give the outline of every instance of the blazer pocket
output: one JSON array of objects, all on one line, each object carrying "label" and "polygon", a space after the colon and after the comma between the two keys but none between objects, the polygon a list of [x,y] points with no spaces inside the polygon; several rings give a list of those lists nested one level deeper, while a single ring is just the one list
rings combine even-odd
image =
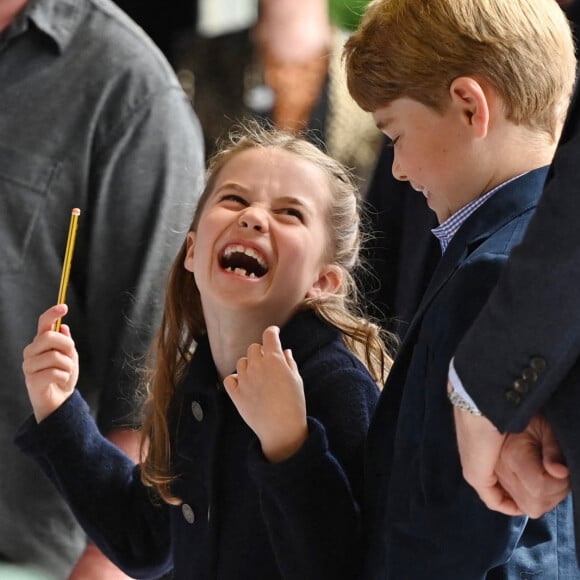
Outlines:
[{"label": "blazer pocket", "polygon": [[46,158],[31,153],[18,151],[4,145],[0,144],[0,196],[0,245],[3,257],[0,261],[0,274],[16,274],[22,269],[25,258],[33,233],[44,210],[48,193],[59,164]]}]

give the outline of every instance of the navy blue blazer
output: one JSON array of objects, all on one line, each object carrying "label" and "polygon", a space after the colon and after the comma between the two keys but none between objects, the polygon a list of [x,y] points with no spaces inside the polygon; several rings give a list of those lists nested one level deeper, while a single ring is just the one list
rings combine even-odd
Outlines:
[{"label": "navy blue blazer", "polygon": [[138,467],[100,435],[81,397],[75,392],[58,410],[37,425],[33,417],[26,422],[15,439],[21,449],[36,459],[64,496],[89,536],[120,567],[135,578],[155,578],[173,566],[174,580],[322,580],[353,580],[359,573],[362,557],[362,531],[360,511],[363,489],[363,441],[380,392],[362,363],[347,349],[339,331],[317,317],[311,310],[296,315],[280,332],[283,348],[291,348],[304,382],[310,436],[300,450],[286,461],[270,465],[261,453],[256,437],[244,422],[218,380],[207,339],[199,342],[186,378],[174,397],[174,420],[170,426],[173,439],[172,470],[177,477],[172,489],[184,504],[170,507],[149,497],[150,492],[140,481]]},{"label": "navy blue blazer", "polygon": [[577,573],[573,547],[571,508],[569,499],[539,520],[507,516],[488,510],[463,478],[456,443],[451,406],[446,397],[448,366],[457,344],[485,303],[512,249],[520,242],[541,193],[547,170],[543,168],[531,172],[507,184],[467,219],[451,241],[436,270],[407,333],[383,391],[369,430],[366,448],[366,493],[364,509],[368,549],[364,578],[370,580],[476,580],[486,578],[520,578],[537,575],[543,579],[574,578]]}]

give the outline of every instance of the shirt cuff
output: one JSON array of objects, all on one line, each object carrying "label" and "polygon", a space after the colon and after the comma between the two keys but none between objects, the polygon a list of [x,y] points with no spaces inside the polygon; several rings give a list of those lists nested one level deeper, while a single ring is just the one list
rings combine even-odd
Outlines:
[{"label": "shirt cuff", "polygon": [[453,396],[456,400],[462,401],[465,405],[456,405],[468,409],[466,408],[472,409],[473,414],[481,414],[481,413],[476,404],[466,391],[454,367],[454,360],[452,357],[449,367],[449,371],[448,378],[451,385]]}]

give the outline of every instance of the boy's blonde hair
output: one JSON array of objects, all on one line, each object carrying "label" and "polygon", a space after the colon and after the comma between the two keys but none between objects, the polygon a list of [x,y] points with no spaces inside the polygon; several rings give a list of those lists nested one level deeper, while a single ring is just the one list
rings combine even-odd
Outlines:
[{"label": "boy's blonde hair", "polygon": [[410,98],[439,111],[445,110],[452,81],[462,75],[483,80],[493,88],[503,101],[507,120],[547,133],[556,140],[565,116],[574,85],[576,64],[573,39],[568,20],[555,0],[374,0],[369,4],[358,29],[347,41],[344,52],[349,91],[361,108],[372,112],[401,97]]}]

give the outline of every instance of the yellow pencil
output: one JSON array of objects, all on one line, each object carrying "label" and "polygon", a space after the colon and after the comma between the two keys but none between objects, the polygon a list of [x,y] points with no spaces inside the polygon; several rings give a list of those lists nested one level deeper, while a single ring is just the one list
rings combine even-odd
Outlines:
[{"label": "yellow pencil", "polygon": [[[71,215],[65,253],[62,270],[57,304],[63,304],[66,300],[66,294],[69,278],[78,224],[78,219],[80,215],[80,209],[73,207]],[[61,322],[61,318],[57,318],[54,328],[56,332],[60,331]]]}]

